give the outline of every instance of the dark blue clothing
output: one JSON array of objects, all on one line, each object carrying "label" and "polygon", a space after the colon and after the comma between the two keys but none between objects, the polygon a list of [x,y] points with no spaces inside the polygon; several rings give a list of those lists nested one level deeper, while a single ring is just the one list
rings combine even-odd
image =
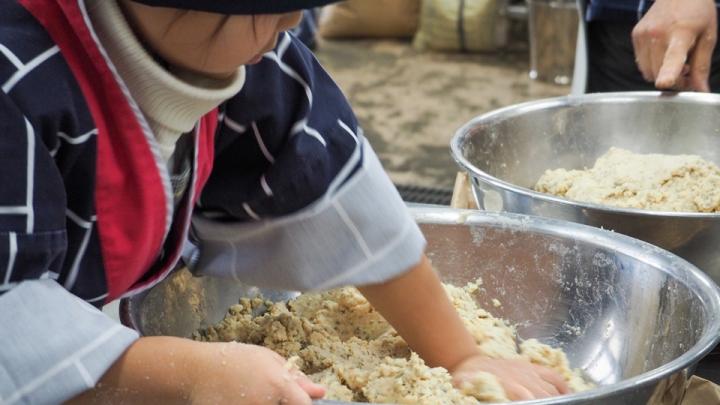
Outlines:
[{"label": "dark blue clothing", "polygon": [[648,10],[654,4],[654,0],[589,0],[586,16],[586,21],[624,21],[629,22],[638,21]]},{"label": "dark blue clothing", "polygon": [[[196,274],[223,277],[261,287],[290,290],[329,289],[344,285],[375,285],[400,275],[419,261],[425,246],[423,236],[365,138],[344,95],[304,45],[292,34],[280,34],[278,45],[257,64],[245,66],[243,89],[203,117],[189,134],[190,180],[179,197],[174,192],[167,164],[144,115],[95,30],[85,0],[0,0],[0,326],[0,403],[61,403],[92,387],[138,336],[92,307],[151,288],[175,269],[181,255]],[[119,7],[115,1],[95,0],[104,7]]]},{"label": "dark blue clothing", "polygon": [[309,9],[303,11],[303,17],[299,25],[291,31],[301,42],[310,49],[313,50],[317,47],[317,41],[316,37],[317,33],[317,9]]}]

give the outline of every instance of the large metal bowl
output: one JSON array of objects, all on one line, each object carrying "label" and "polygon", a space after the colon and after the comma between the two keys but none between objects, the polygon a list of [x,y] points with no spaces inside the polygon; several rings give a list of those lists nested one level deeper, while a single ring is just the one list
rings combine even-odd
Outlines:
[{"label": "large metal bowl", "polygon": [[668,94],[653,92],[596,94],[541,100],[508,107],[477,117],[458,130],[451,143],[452,154],[462,167],[469,172],[479,207],[493,211],[504,211],[557,218],[609,229],[644,240],[671,251],[692,262],[720,283],[720,213],[684,213],[615,208],[608,206],[579,202],[533,191],[533,186],[546,169],[564,168],[580,169],[590,166],[613,145],[641,153],[695,154],[720,165],[720,95],[692,93]]},{"label": "large metal bowl", "polygon": [[[479,300],[480,304],[516,324],[522,338],[535,338],[565,350],[572,366],[582,369],[599,387],[591,391],[548,400],[527,402],[536,404],[679,404],[685,389],[685,383],[697,362],[720,341],[720,292],[708,277],[683,259],[644,242],[600,229],[567,222],[527,216],[441,209],[421,208],[412,210],[428,241],[428,254],[444,281],[461,285],[482,276],[486,292]],[[146,335],[188,336],[196,329],[219,321],[228,307],[242,297],[262,293],[273,299],[288,299],[295,293],[263,291],[226,280],[194,278],[183,270],[146,293],[122,302],[121,311],[123,322]],[[492,298],[500,299],[502,306],[496,309],[491,303]]]}]

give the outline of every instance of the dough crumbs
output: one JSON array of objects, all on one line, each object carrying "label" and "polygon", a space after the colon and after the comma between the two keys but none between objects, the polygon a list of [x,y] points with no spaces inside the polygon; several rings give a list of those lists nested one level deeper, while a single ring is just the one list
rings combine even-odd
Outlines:
[{"label": "dough crumbs", "polygon": [[478,372],[469,380],[464,381],[460,387],[460,392],[466,395],[473,396],[479,401],[492,403],[497,402],[507,402],[508,400],[505,393],[495,375],[485,372]]},{"label": "dough crumbs", "polygon": [[[343,288],[316,294],[304,294],[286,303],[243,298],[237,305],[232,306],[223,320],[216,325],[196,332],[192,338],[202,341],[237,341],[265,346],[288,358],[287,367],[297,367],[309,376],[311,380],[326,387],[326,400],[408,404],[427,403],[460,404],[475,404],[479,402],[509,402],[494,374],[479,373],[459,389],[453,388],[451,375],[443,368],[429,368],[417,354],[412,352],[404,341],[355,288]],[[445,285],[446,292],[483,353],[494,358],[523,358],[555,369],[565,378],[573,390],[580,391],[590,389],[593,385],[583,380],[580,371],[571,369],[563,352],[533,340],[524,341],[518,348],[515,329],[509,324],[477,306],[472,294],[478,290],[478,281],[461,288]]]},{"label": "dough crumbs", "polygon": [[535,190],[567,198],[573,200],[625,208],[634,208],[660,211],[720,213],[720,167],[694,155],[637,154],[623,149],[613,147],[605,154],[599,158],[591,169],[581,170],[569,170],[563,169],[547,170],[536,184]]},{"label": "dough crumbs", "polygon": [[297,356],[290,356],[286,361],[284,368],[291,372],[300,370],[299,366],[298,365],[298,361],[301,359]]}]

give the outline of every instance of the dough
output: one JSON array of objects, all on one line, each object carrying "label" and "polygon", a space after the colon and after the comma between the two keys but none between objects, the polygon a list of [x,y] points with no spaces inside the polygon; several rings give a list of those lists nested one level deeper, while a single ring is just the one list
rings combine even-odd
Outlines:
[{"label": "dough", "polygon": [[563,169],[547,170],[536,184],[535,190],[556,195],[574,200],[626,208],[635,208],[660,211],[693,212],[720,212],[720,168],[698,156],[688,155],[635,154],[629,151],[613,147],[597,160],[593,168],[584,170],[569,170]]},{"label": "dough", "polygon": [[[407,345],[355,288],[344,288],[318,294],[304,294],[286,303],[265,302],[261,299],[241,299],[240,303],[230,308],[228,314],[219,324],[197,332],[193,338],[203,341],[234,341],[263,345],[288,358],[313,380],[327,388],[326,399],[346,401],[411,404],[423,403],[474,404],[478,401],[503,402],[509,401],[497,379],[491,374],[481,373],[471,382],[457,390],[453,387],[451,376],[444,368],[429,368],[418,355],[410,351]],[[580,371],[571,369],[563,352],[533,340],[522,342],[518,347],[514,328],[477,306],[472,295],[483,282],[479,281],[461,288],[445,285],[446,291],[464,322],[475,338],[481,351],[494,358],[525,358],[535,363],[545,365],[558,371],[576,392],[593,387],[581,377]]]}]

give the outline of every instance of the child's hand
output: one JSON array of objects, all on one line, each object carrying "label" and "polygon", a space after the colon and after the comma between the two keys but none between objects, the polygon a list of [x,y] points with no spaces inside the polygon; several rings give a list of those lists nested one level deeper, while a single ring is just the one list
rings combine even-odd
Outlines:
[{"label": "child's hand", "polygon": [[440,366],[450,370],[453,375],[455,385],[461,387],[463,381],[470,381],[477,372],[487,372],[496,376],[510,399],[516,400],[542,398],[570,392],[562,377],[552,370],[520,360],[495,360],[480,355],[474,338],[467,330],[444,290],[437,275],[433,270],[428,259],[424,255],[420,262],[409,271],[398,277],[381,284],[360,287],[360,291],[416,352],[432,367]]},{"label": "child's hand", "polygon": [[311,404],[311,399],[322,398],[325,392],[324,388],[314,383],[302,373],[287,366],[286,360],[271,350],[259,346],[236,343],[213,343],[203,344],[204,348],[196,355],[200,356],[197,366],[192,370],[190,403],[237,404]]},{"label": "child's hand", "polygon": [[494,374],[501,384],[509,400],[527,400],[545,398],[570,393],[569,389],[564,379],[556,372],[548,368],[530,363],[524,360],[510,360],[492,359],[478,354],[463,361],[452,371],[453,377],[453,382],[456,387],[461,387],[463,382],[472,380],[473,375],[480,371]]},{"label": "child's hand", "polygon": [[102,405],[110,403],[152,404],[311,404],[311,399],[321,398],[325,392],[324,388],[311,382],[305,375],[286,366],[286,361],[279,355],[268,349],[257,346],[235,343],[203,343],[182,338],[158,336],[154,337],[143,337],[134,342],[110,368],[95,387],[77,396],[67,403],[74,405]]}]

